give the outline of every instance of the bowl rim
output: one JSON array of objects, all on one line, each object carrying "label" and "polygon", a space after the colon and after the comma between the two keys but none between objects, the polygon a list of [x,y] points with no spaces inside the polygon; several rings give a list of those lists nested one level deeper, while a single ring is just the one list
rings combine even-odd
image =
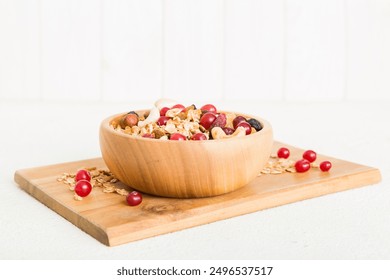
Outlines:
[{"label": "bowl rim", "polygon": [[[105,118],[101,123],[100,128],[105,130],[116,135],[136,141],[142,141],[160,143],[176,143],[174,144],[183,143],[198,143],[196,144],[203,143],[201,144],[210,143],[215,143],[231,141],[243,139],[249,139],[255,137],[259,137],[259,135],[265,134],[267,131],[272,130],[270,123],[265,119],[253,115],[232,111],[222,110],[218,112],[225,113],[232,113],[243,116],[247,118],[253,118],[257,120],[262,124],[263,128],[255,133],[248,135],[244,135],[240,137],[233,137],[222,139],[212,139],[201,141],[195,141],[191,140],[183,141],[174,141],[155,139],[156,138],[138,137],[134,136],[124,133],[113,128],[110,124],[113,119],[122,115],[123,115],[129,112],[118,113]],[[138,114],[139,111],[144,113],[150,111],[150,109],[142,109],[138,110],[133,110]]]}]

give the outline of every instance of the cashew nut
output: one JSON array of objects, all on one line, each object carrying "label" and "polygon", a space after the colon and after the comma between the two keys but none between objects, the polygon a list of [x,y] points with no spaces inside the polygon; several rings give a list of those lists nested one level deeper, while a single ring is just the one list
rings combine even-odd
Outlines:
[{"label": "cashew nut", "polygon": [[170,108],[178,103],[177,101],[171,99],[164,98],[157,100],[154,104],[160,111],[163,107],[167,107]]},{"label": "cashew nut", "polygon": [[213,139],[222,139],[235,137],[240,136],[244,136],[246,135],[245,128],[241,127],[237,127],[237,128],[234,133],[230,135],[226,135],[226,134],[222,129],[221,127],[215,127],[213,128],[212,128],[211,132]]},{"label": "cashew nut", "polygon": [[150,112],[147,118],[143,121],[139,121],[138,124],[139,127],[143,127],[148,124],[154,122],[155,122],[159,119],[160,115],[160,112],[158,108],[157,107],[153,107],[150,111]]}]

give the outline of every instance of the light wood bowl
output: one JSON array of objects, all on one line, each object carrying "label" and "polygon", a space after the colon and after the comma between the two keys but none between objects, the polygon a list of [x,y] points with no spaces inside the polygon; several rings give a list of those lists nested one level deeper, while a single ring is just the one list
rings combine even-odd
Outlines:
[{"label": "light wood bowl", "polygon": [[[175,141],[133,137],[124,133],[115,130],[110,126],[110,122],[119,115],[109,117],[102,122],[100,128],[100,144],[102,156],[109,170],[122,182],[142,192],[159,196],[181,198],[190,198],[216,196],[236,190],[244,186],[256,177],[269,159],[273,142],[272,128],[268,122],[260,118],[238,113],[238,115],[255,118],[263,124],[263,129],[258,132],[245,136],[226,139],[197,141]],[[146,111],[138,111],[142,113]]]}]

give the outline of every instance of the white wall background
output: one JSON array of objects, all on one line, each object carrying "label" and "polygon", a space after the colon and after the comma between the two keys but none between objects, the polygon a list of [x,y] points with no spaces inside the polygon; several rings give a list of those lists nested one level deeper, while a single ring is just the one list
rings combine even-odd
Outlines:
[{"label": "white wall background", "polygon": [[20,99],[41,100],[152,101],[162,96],[186,100],[238,100],[307,101],[390,100],[390,0],[384,0],[30,0],[0,0],[0,100]]}]

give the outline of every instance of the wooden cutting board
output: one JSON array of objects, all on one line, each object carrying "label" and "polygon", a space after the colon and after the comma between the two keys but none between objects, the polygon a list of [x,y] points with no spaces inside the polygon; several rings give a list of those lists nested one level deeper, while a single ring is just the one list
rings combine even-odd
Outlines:
[{"label": "wooden cutting board", "polygon": [[[143,201],[139,206],[131,207],[126,204],[124,196],[113,193],[103,193],[100,188],[94,189],[90,195],[81,201],[74,200],[73,195],[66,185],[55,180],[65,172],[74,173],[78,168],[89,167],[106,168],[103,160],[98,158],[15,171],[15,180],[21,188],[41,202],[104,244],[110,246],[118,245],[141,239],[196,226],[273,207],[350,189],[378,183],[381,179],[380,171],[374,168],[334,158],[318,155],[317,162],[327,159],[334,163],[330,172],[322,172],[318,169],[312,169],[306,173],[286,173],[275,175],[262,175],[243,188],[234,192],[219,196],[207,198],[189,199],[180,199],[164,198],[147,195],[143,195]],[[275,142],[274,151],[283,146],[289,147],[291,151],[291,158],[296,159],[300,158],[303,150],[283,144]],[[131,189],[123,185],[122,187]]]}]

